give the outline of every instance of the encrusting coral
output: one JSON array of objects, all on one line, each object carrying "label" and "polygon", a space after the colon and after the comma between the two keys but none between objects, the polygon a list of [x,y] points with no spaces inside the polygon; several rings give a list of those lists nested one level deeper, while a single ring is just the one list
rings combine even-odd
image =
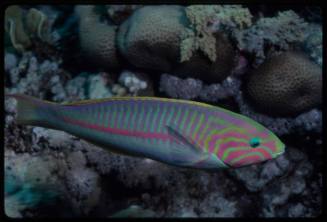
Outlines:
[{"label": "encrusting coral", "polygon": [[95,63],[103,68],[115,68],[119,67],[119,63],[117,55],[116,40],[116,31],[117,27],[115,25],[107,24],[100,22],[99,16],[94,9],[95,5],[80,5],[75,7],[75,11],[79,18],[79,34],[81,49],[85,53],[86,57]]},{"label": "encrusting coral", "polygon": [[308,110],[321,104],[322,92],[322,75],[320,67],[312,62],[303,54],[299,52],[289,51],[273,57],[267,60],[256,69],[249,73],[247,82],[245,84],[245,90],[249,98],[256,106],[264,111],[264,112],[277,115],[294,115]]}]

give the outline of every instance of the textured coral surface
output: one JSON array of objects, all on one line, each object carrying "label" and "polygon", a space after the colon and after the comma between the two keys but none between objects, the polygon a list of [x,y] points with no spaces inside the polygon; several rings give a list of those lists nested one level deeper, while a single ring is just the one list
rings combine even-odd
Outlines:
[{"label": "textured coral surface", "polygon": [[317,107],[321,104],[322,86],[322,77],[321,68],[317,65],[310,61],[308,57],[303,54],[295,52],[287,52],[267,60],[248,75],[248,80],[246,84],[246,92],[257,107],[265,110],[266,112],[276,114],[297,114],[308,110],[313,107]]},{"label": "textured coral surface", "polygon": [[179,43],[180,41],[179,36],[184,28],[182,21],[186,19],[185,18],[183,7],[179,6],[167,6],[156,7],[158,6],[146,6],[137,10],[120,26],[117,37],[118,46],[123,56],[131,63],[137,67],[145,68],[162,71],[169,71],[173,63],[176,63],[176,61],[179,56]]}]

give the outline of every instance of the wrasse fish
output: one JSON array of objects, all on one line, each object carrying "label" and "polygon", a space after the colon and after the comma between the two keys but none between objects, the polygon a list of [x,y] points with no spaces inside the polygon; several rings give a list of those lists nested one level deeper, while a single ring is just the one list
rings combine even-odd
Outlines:
[{"label": "wrasse fish", "polygon": [[212,170],[221,168],[240,167],[268,160],[276,157],[284,152],[285,146],[276,135],[260,124],[245,116],[212,105],[191,101],[151,97],[114,97],[106,99],[89,100],[64,104],[58,104],[23,95],[9,95],[18,101],[17,109],[17,123],[45,127],[64,131],[111,151],[134,156],[148,158],[176,166]]}]

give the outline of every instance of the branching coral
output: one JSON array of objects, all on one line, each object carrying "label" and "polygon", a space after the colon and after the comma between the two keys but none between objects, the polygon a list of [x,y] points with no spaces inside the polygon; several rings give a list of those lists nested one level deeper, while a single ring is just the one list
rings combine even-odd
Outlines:
[{"label": "branching coral", "polygon": [[189,60],[192,56],[196,50],[200,50],[213,62],[217,59],[216,46],[216,39],[213,33],[218,31],[224,28],[231,28],[242,29],[250,25],[252,16],[249,11],[249,10],[238,5],[231,6],[209,5],[193,5],[186,7],[185,11],[190,23],[191,27],[185,30],[182,35],[182,41],[180,47],[181,52],[181,56],[180,60],[181,62]]},{"label": "branching coral", "polygon": [[254,54],[256,58],[256,63],[259,64],[264,60],[267,54],[266,49],[267,47],[269,51],[284,51],[289,49],[291,43],[297,43],[302,41],[306,38],[307,23],[293,11],[289,10],[290,11],[278,12],[277,16],[269,18],[260,18],[254,25],[247,29],[239,32],[235,32],[234,35],[238,42],[238,46],[240,50],[243,50]]}]

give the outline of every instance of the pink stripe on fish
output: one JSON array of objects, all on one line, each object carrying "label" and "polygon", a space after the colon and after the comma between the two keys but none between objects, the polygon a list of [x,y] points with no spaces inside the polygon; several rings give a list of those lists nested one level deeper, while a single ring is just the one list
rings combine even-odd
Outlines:
[{"label": "pink stripe on fish", "polygon": [[99,126],[92,124],[86,123],[78,120],[74,120],[67,117],[63,117],[63,120],[68,123],[69,123],[83,127],[93,129],[99,131],[104,132],[126,136],[131,136],[145,138],[150,138],[164,140],[164,141],[167,140],[171,141],[173,139],[169,134],[157,133],[149,133],[137,131],[132,131],[114,128],[105,127]]},{"label": "pink stripe on fish", "polygon": [[276,142],[272,140],[261,144],[263,146],[265,146],[269,148],[272,152],[276,152],[277,150]]}]

